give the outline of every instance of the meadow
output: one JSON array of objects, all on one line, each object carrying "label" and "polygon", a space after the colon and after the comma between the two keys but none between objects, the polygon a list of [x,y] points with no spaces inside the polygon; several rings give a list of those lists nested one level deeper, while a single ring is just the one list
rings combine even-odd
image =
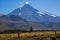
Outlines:
[{"label": "meadow", "polygon": [[[55,31],[45,31],[43,32],[41,31],[41,32],[20,32],[18,36],[18,33],[3,33],[3,34],[0,34],[0,40],[55,40],[54,38],[56,38],[56,40],[60,40],[60,31],[56,31],[56,34],[55,34]],[[59,36],[58,38],[55,37]],[[18,37],[19,36],[19,37]]]}]

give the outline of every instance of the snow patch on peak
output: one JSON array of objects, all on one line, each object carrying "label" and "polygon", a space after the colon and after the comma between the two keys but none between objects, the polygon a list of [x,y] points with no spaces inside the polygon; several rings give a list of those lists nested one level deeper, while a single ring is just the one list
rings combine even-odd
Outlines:
[{"label": "snow patch on peak", "polygon": [[18,14],[21,15],[21,12]]},{"label": "snow patch on peak", "polygon": [[48,12],[39,10],[37,13],[39,14],[39,16],[45,15],[46,14],[53,17],[58,17],[56,15],[49,13]]},{"label": "snow patch on peak", "polygon": [[19,6],[21,7],[19,8],[21,8],[25,5],[23,4]]},{"label": "snow patch on peak", "polygon": [[41,16],[45,14],[41,11],[36,12],[40,15],[38,16]]},{"label": "snow patch on peak", "polygon": [[25,4],[29,4],[28,0],[26,3],[25,1]]},{"label": "snow patch on peak", "polygon": [[57,16],[55,15],[49,15],[55,17]]},{"label": "snow patch on peak", "polygon": [[41,14],[45,14],[41,11],[38,11],[37,13]]},{"label": "snow patch on peak", "polygon": [[42,16],[40,13],[39,16]]},{"label": "snow patch on peak", "polygon": [[58,17],[56,15],[49,13],[48,14],[48,15],[54,17]]}]

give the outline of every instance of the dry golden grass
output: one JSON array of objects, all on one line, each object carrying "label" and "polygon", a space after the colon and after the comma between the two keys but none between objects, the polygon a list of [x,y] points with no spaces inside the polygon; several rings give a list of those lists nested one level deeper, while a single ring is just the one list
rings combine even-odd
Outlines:
[{"label": "dry golden grass", "polygon": [[[43,35],[45,37],[49,35],[50,37],[54,37],[55,35],[55,31],[54,33],[53,31],[49,32],[28,32],[20,33],[21,40],[25,39],[28,40],[30,37],[30,40],[38,37],[39,38]],[[11,33],[9,34],[0,34],[0,40],[6,40],[10,39],[13,40],[14,38],[18,38],[18,33]],[[57,31],[56,33],[59,34],[60,34],[60,31]]]}]

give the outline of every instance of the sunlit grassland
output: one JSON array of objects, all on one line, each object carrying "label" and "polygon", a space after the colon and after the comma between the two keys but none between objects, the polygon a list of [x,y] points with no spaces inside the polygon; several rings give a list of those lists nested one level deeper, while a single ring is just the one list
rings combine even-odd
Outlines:
[{"label": "sunlit grassland", "polygon": [[[19,34],[21,40],[29,40],[27,39],[31,40],[37,38],[45,37],[50,36],[51,37],[55,37],[55,31],[51,31],[45,32],[46,31],[42,32],[20,32],[20,36]],[[18,33],[2,33],[4,34],[0,34],[0,40],[9,40],[7,39],[12,40],[17,40],[18,36]],[[60,31],[58,31],[57,30],[56,35],[60,34]]]}]

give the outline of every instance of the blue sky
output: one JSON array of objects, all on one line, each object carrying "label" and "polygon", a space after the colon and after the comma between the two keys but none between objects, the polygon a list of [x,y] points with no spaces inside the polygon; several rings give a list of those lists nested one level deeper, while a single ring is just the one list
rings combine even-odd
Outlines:
[{"label": "blue sky", "polygon": [[47,11],[47,12],[52,13],[56,15],[60,16],[60,0],[0,0],[0,14],[8,14],[9,13],[20,6],[20,5],[26,3],[24,2],[28,1],[30,5],[34,7],[35,9]]}]

